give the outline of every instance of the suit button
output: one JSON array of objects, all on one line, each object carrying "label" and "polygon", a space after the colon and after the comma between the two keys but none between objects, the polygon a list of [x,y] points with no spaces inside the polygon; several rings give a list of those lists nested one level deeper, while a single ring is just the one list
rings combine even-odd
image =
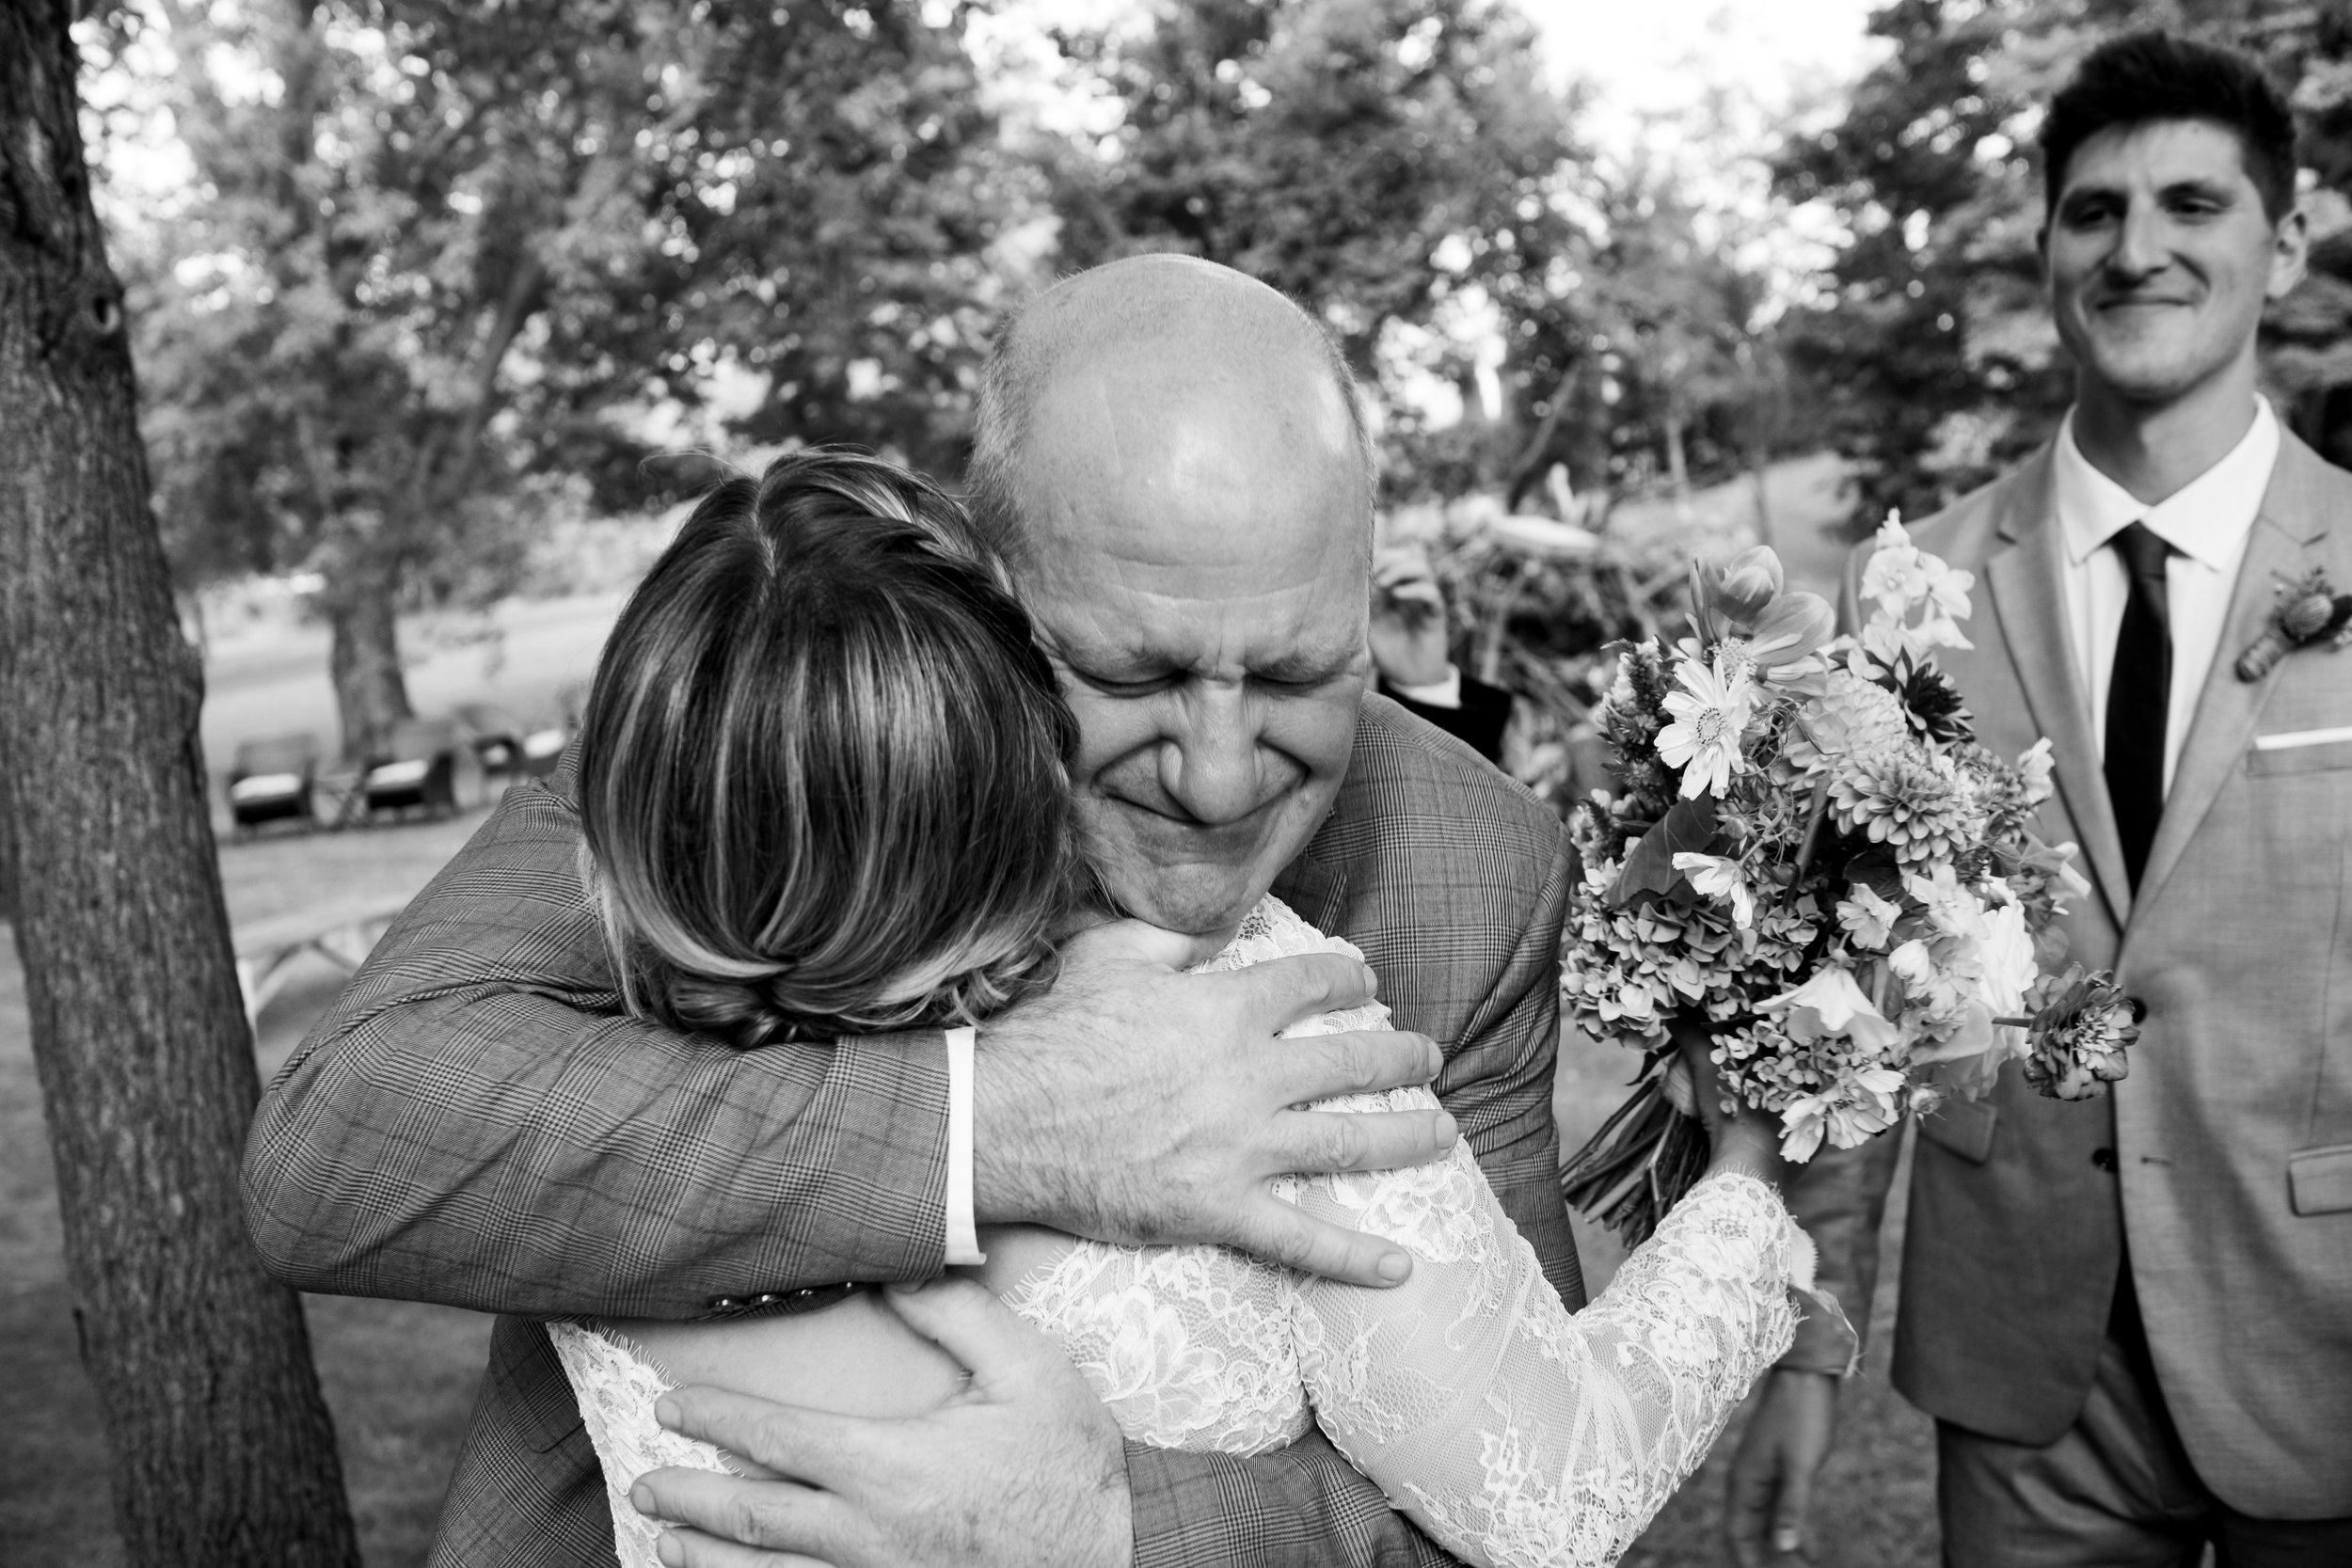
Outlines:
[{"label": "suit button", "polygon": [[743,1305],[739,1299],[729,1296],[712,1297],[708,1304],[712,1311],[728,1312],[739,1310]]},{"label": "suit button", "polygon": [[773,1292],[762,1292],[752,1299],[749,1305],[755,1308],[764,1309],[776,1306],[784,1299],[780,1294]]},{"label": "suit button", "polygon": [[2090,1156],[2091,1164],[2100,1170],[2110,1173],[2116,1172],[2118,1165],[2118,1158],[2115,1150],[2111,1148],[2103,1147],[2093,1150]]}]

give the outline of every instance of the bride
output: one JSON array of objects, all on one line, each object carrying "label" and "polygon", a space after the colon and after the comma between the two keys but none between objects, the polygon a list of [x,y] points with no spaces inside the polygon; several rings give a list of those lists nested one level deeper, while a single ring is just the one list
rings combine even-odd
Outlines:
[{"label": "bride", "polygon": [[[1090,893],[1062,769],[1075,729],[1006,580],[952,500],[915,477],[862,455],[813,451],[724,483],[699,506],[628,605],[600,661],[580,742],[582,862],[632,1010],[755,1051],[766,1043],[943,1026],[961,1050],[993,1011],[1051,981],[1055,942],[1109,915]],[[1564,1309],[1464,1144],[1425,1167],[1289,1180],[1284,1196],[1315,1215],[1384,1235],[1415,1255],[1410,1280],[1390,1291],[1339,1285],[1210,1246],[1124,1248],[1025,1227],[983,1230],[979,1281],[1063,1347],[1131,1441],[1252,1455],[1286,1446],[1314,1424],[1406,1514],[1454,1555],[1479,1564],[1613,1563],[1704,1455],[1751,1383],[1789,1343],[1811,1249],[1779,1203],[1776,1125],[1716,1113],[1704,1044],[1684,1047],[1715,1148],[1709,1174],[1582,1313]],[[627,1500],[637,1477],[663,1465],[768,1473],[655,1421],[659,1395],[695,1383],[856,1416],[914,1416],[956,1397],[964,1370],[904,1323],[877,1291],[844,1285],[793,1310],[706,1323],[581,1322],[548,1325],[604,1470],[623,1564],[654,1565],[659,1529]],[[1225,970],[1321,947],[1355,953],[1268,895],[1203,967]],[[1307,1021],[1292,1036],[1383,1026],[1375,1005]],[[1330,1101],[1339,1110],[1436,1105],[1426,1087]]]}]

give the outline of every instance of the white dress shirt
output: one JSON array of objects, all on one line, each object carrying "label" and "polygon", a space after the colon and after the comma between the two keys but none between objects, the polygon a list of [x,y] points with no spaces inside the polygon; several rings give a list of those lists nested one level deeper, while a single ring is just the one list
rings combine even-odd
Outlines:
[{"label": "white dress shirt", "polygon": [[1457,666],[1448,662],[1445,674],[1439,681],[1421,686],[1410,686],[1392,681],[1388,682],[1390,691],[1397,696],[1429,707],[1443,709],[1459,709],[1462,705],[1462,675]]},{"label": "white dress shirt", "polygon": [[946,1265],[976,1265],[986,1260],[978,1245],[975,1224],[973,1068],[977,1030],[967,1026],[946,1031],[948,1071],[948,1114],[946,1194],[944,1197]]},{"label": "white dress shirt", "polygon": [[2165,785],[2169,788],[2203,686],[2217,656],[2236,579],[2280,446],[2280,426],[2266,400],[2257,397],[2254,420],[2239,444],[2192,482],[2155,506],[2145,505],[2090,464],[2075,443],[2070,411],[2053,451],[2056,500],[2065,556],[2065,601],[2077,676],[2087,699],[2094,741],[2104,752],[2107,701],[2115,652],[2129,593],[2128,570],[2109,541],[2134,521],[2142,522],[2173,548],[2166,568],[2172,659],[2165,748]]}]

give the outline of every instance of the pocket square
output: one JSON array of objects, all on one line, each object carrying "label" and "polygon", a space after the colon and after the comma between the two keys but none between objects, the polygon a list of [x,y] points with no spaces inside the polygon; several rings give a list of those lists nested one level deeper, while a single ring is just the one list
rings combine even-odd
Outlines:
[{"label": "pocket square", "polygon": [[2340,726],[2330,728],[2257,735],[2253,741],[2254,750],[2262,752],[2282,751],[2342,742],[2352,741],[2352,726]]}]

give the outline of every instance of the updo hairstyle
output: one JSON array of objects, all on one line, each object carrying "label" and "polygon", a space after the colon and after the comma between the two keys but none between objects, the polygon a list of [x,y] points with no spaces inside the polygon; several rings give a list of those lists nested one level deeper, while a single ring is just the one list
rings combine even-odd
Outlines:
[{"label": "updo hairstyle", "polygon": [[777,459],[757,481],[734,475],[703,499],[628,603],[600,658],[579,744],[584,863],[631,1012],[742,1046],[976,1022],[1041,978],[1076,863],[1066,768],[1076,728],[1004,571],[954,499],[925,481],[864,453],[818,448]]}]

